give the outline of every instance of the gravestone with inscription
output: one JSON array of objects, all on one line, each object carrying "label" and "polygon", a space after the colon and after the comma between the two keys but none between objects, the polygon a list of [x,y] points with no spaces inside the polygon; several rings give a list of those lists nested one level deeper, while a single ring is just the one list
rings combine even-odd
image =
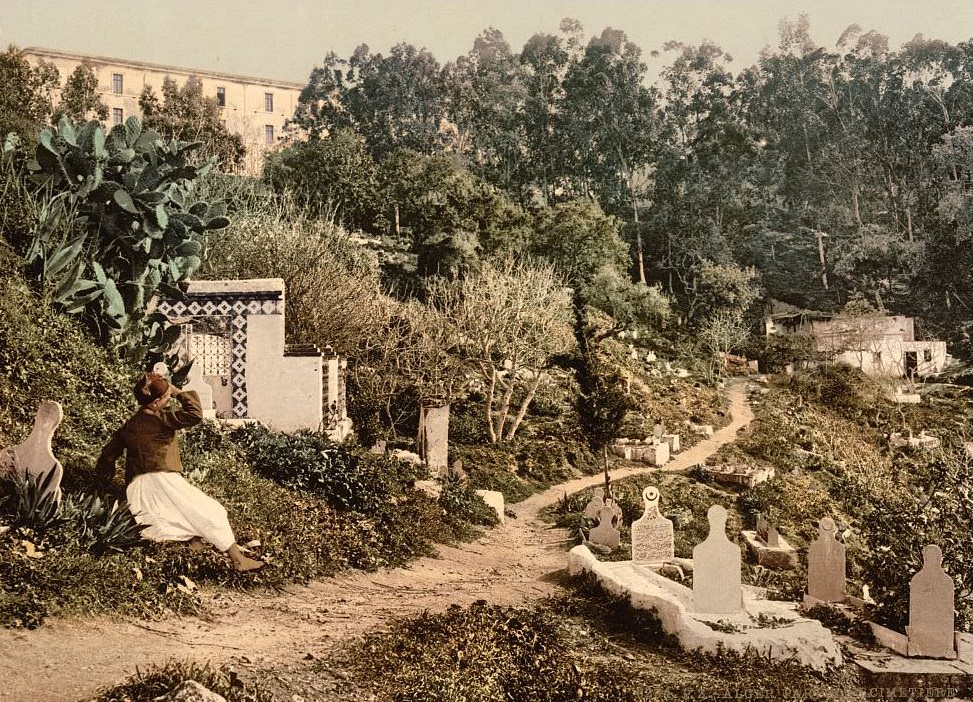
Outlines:
[{"label": "gravestone with inscription", "polygon": [[830,517],[820,519],[818,536],[810,546],[808,552],[808,577],[807,596],[821,602],[844,602],[846,598],[845,586],[846,570],[846,547],[836,539],[836,524]]},{"label": "gravestone with inscription", "polygon": [[660,494],[657,488],[650,486],[643,490],[644,511],[643,516],[631,524],[632,556],[632,562],[639,563],[660,564],[672,559],[674,555],[674,544],[673,525],[672,521],[662,516],[658,509]]},{"label": "gravestone with inscription", "polygon": [[696,612],[710,614],[731,614],[743,611],[741,567],[741,552],[738,546],[729,540],[726,533],[727,510],[719,505],[712,505],[708,511],[709,534],[705,540],[693,549],[693,607]]}]

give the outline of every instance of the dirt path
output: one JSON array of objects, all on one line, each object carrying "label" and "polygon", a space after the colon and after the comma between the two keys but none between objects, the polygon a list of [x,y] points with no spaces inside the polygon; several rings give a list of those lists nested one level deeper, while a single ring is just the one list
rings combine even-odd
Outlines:
[{"label": "dirt path", "polygon": [[[0,630],[0,699],[4,702],[74,702],[92,695],[100,688],[117,683],[136,671],[172,658],[248,662],[258,666],[291,665],[309,655],[320,658],[337,642],[379,627],[392,617],[445,609],[450,604],[465,605],[482,598],[498,604],[518,604],[556,592],[566,562],[565,547],[572,536],[539,520],[538,511],[567,494],[601,482],[597,475],[561,484],[512,506],[517,517],[485,534],[479,541],[458,548],[440,547],[438,558],[423,558],[404,568],[373,573],[355,573],[268,595],[245,594],[221,591],[204,594],[207,617],[175,617],[159,622],[137,622],[103,617],[73,621],[57,620],[31,633]],[[702,461],[737,434],[753,417],[746,399],[746,384],[741,382],[730,387],[732,423],[668,463],[665,470],[680,470]],[[646,469],[632,468],[613,471],[614,480]]]}]

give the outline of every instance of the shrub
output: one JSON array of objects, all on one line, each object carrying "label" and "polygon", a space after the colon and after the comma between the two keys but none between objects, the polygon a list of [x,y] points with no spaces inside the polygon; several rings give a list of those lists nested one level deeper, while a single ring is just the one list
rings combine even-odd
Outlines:
[{"label": "shrub", "polygon": [[495,511],[485,503],[470,485],[451,473],[443,482],[442,491],[439,497],[439,503],[447,513],[473,524],[492,526],[498,524],[499,520]]},{"label": "shrub", "polygon": [[27,436],[41,400],[57,400],[64,409],[64,419],[54,436],[53,449],[65,467],[65,488],[85,488],[90,484],[94,463],[99,447],[123,421],[133,403],[130,388],[137,370],[133,367],[118,361],[97,345],[75,321],[55,313],[29,292],[17,277],[0,277],[0,444],[13,444]]},{"label": "shrub", "polygon": [[258,685],[241,681],[234,672],[226,668],[211,668],[209,664],[202,664],[192,661],[171,660],[162,666],[152,666],[148,670],[138,672],[133,677],[121,684],[102,691],[93,702],[150,702],[165,696],[182,682],[189,680],[196,681],[209,690],[223,697],[229,702],[273,702],[273,696]]},{"label": "shrub", "polygon": [[305,490],[323,496],[335,509],[354,510],[366,513],[375,512],[393,496],[401,493],[425,473],[425,469],[384,455],[356,453],[334,443],[323,434],[305,431],[289,435],[271,431],[256,424],[248,424],[230,434],[231,439],[243,449],[248,461],[259,473],[275,480],[292,489]]},{"label": "shrub", "polygon": [[881,401],[881,390],[878,383],[858,368],[842,364],[823,364],[810,370],[798,373],[792,376],[792,387],[805,400],[824,405],[850,417],[857,417],[867,412],[874,411],[875,406]]}]

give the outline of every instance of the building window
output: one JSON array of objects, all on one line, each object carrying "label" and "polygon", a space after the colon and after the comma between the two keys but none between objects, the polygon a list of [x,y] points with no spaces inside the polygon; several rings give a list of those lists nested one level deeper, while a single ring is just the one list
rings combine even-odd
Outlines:
[{"label": "building window", "polygon": [[265,125],[265,143],[269,145],[275,143],[274,125]]},{"label": "building window", "polygon": [[217,87],[216,95],[217,101],[218,106],[225,107],[226,103],[225,87],[219,86],[221,87]]},{"label": "building window", "polygon": [[121,94],[123,91],[123,75],[118,73],[112,73],[112,92],[116,94]]},{"label": "building window", "polygon": [[931,362],[932,360],[932,353],[930,349],[924,349],[923,354],[923,358],[924,362]]},{"label": "building window", "polygon": [[273,97],[273,93],[265,93],[265,112],[273,112],[274,110],[273,101],[274,103]]},{"label": "building window", "polygon": [[874,351],[873,354],[873,363],[877,365],[880,365],[882,361],[882,355],[881,351]]},{"label": "building window", "polygon": [[112,120],[113,124],[118,125],[123,123],[123,108],[112,108]]}]

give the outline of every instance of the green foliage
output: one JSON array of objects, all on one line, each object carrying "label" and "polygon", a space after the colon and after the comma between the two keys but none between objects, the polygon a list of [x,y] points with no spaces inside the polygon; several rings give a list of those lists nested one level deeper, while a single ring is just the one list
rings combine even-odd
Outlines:
[{"label": "green foliage", "polygon": [[200,664],[194,661],[171,660],[161,666],[150,666],[147,670],[139,671],[125,682],[102,691],[92,702],[150,702],[165,696],[184,681],[193,680],[212,692],[223,697],[228,702],[274,702],[274,697],[258,684],[245,683],[239,679],[234,671],[226,667],[220,668],[212,668],[209,663]]},{"label": "green foliage", "polygon": [[40,402],[53,399],[61,403],[65,417],[53,440],[54,451],[65,467],[65,484],[69,487],[86,487],[83,482],[90,474],[99,447],[123,421],[131,404],[131,384],[134,379],[135,369],[117,360],[97,343],[71,318],[56,314],[27,290],[16,276],[0,278],[0,443],[11,446],[26,438]]},{"label": "green foliage", "polygon": [[98,81],[90,62],[82,61],[69,76],[61,93],[60,102],[52,117],[52,123],[58,123],[62,117],[67,117],[72,121],[76,123],[84,122],[90,119],[107,120],[109,114],[109,110],[100,97],[98,90]]},{"label": "green foliage", "polygon": [[33,68],[21,51],[11,45],[6,51],[0,52],[0,146],[9,134],[14,132],[22,141],[30,141],[34,139],[51,114],[53,107],[52,100],[54,91],[59,87],[59,74],[53,64],[44,62]]},{"label": "green foliage", "polygon": [[57,476],[53,469],[39,478],[31,475],[24,477],[15,475],[11,478],[4,478],[0,483],[0,508],[3,508],[12,527],[26,529],[41,535],[57,529],[69,519],[60,508],[58,492],[49,489]]},{"label": "green foliage", "polygon": [[210,167],[190,165],[188,155],[199,145],[163,140],[154,130],[143,130],[138,120],[130,117],[124,125],[116,125],[107,136],[98,122],[92,120],[79,128],[63,117],[57,128],[43,130],[30,169],[52,196],[43,203],[25,261],[41,284],[52,289],[52,299],[65,313],[80,316],[104,343],[116,346],[134,360],[151,364],[162,359],[175,366],[175,359],[163,357],[179,333],[178,327],[169,327],[161,314],[146,314],[146,304],[157,291],[178,295],[176,284],[189,278],[199,265],[205,231],[226,227],[225,208],[193,200],[193,181]]},{"label": "green foliage", "polygon": [[[209,244],[205,260],[196,274],[196,278],[231,279],[279,277],[284,280],[287,299],[286,334],[289,342],[331,346],[343,356],[354,355],[381,333],[379,324],[386,304],[380,288],[378,266],[372,255],[329,218],[316,218],[285,198],[279,200],[243,195],[230,227],[208,235]],[[227,190],[206,184],[221,193]]]},{"label": "green foliage", "polygon": [[493,526],[499,523],[499,519],[495,511],[485,503],[481,497],[476,494],[472,486],[455,475],[451,474],[443,480],[441,493],[438,499],[440,504],[447,513],[471,523],[480,525]]},{"label": "green foliage", "polygon": [[549,260],[564,274],[570,285],[576,288],[590,282],[603,267],[623,271],[628,269],[628,248],[619,236],[620,222],[614,217],[605,214],[596,202],[580,199],[558,204],[541,212],[537,222],[533,250],[536,255]]},{"label": "green foliage", "polygon": [[109,509],[98,496],[86,494],[66,495],[61,499],[57,492],[48,490],[55,475],[52,470],[39,479],[33,476],[8,478],[0,481],[0,519],[7,522],[14,532],[54,547],[69,545],[84,553],[90,553],[97,556],[110,552],[121,552],[139,544],[142,528],[136,523],[125,502],[115,502]]},{"label": "green foliage", "polygon": [[67,495],[61,506],[61,512],[73,523],[72,528],[76,533],[71,535],[81,550],[89,552],[96,556],[112,551],[121,552],[140,544],[142,527],[135,522],[126,502],[114,501],[110,507],[96,495],[81,494],[77,496]]},{"label": "green foliage", "polygon": [[760,291],[757,285],[757,271],[752,268],[741,268],[735,265],[715,264],[705,260],[699,267],[695,284],[692,290],[692,297],[689,315],[690,319],[703,319],[724,312],[743,317],[758,298]]},{"label": "green foliage", "polygon": [[465,610],[454,604],[443,614],[423,614],[413,620],[399,621],[390,634],[372,634],[363,642],[360,668],[369,678],[381,683],[389,698],[400,700],[465,700],[469,702],[501,699],[516,700],[560,700],[577,698],[576,692],[582,692],[580,674],[571,666],[550,619],[539,613],[495,606],[479,601]]},{"label": "green foliage", "polygon": [[625,382],[618,370],[592,352],[584,355],[578,375],[580,390],[578,398],[578,413],[583,431],[589,445],[595,453],[607,450],[608,445],[619,435],[623,420],[632,406],[631,400],[625,391]]},{"label": "green foliage", "polygon": [[811,370],[797,373],[792,378],[792,386],[796,392],[806,400],[838,410],[850,416],[857,416],[869,411],[880,399],[880,389],[876,381],[868,377],[858,368],[840,364],[823,364]]},{"label": "green foliage", "polygon": [[166,138],[187,142],[199,142],[202,158],[214,158],[221,170],[230,171],[241,167],[247,154],[242,135],[229,130],[223,118],[223,112],[217,102],[216,97],[204,95],[202,82],[197,76],[190,76],[180,89],[175,81],[167,76],[163,81],[161,102],[150,86],[146,86],[139,98],[139,107],[145,128],[154,130]]},{"label": "green foliage", "polygon": [[715,656],[684,652],[672,636],[666,634],[654,612],[632,608],[626,599],[608,596],[587,581],[573,591],[530,607],[503,607],[479,601],[464,609],[454,605],[444,612],[395,621],[388,632],[369,635],[355,650],[350,672],[380,700],[432,700],[474,702],[501,699],[517,702],[580,699],[599,702],[675,702],[679,700],[716,698],[734,690],[783,697],[788,693],[810,701],[837,696],[850,700],[865,699],[864,689],[854,673],[813,674],[795,662],[772,662],[755,655],[740,655],[724,652]]},{"label": "green foliage", "polygon": [[362,139],[350,130],[342,129],[326,137],[297,144],[266,156],[262,177],[278,194],[286,191],[315,216],[327,216],[333,208],[341,222],[350,229],[372,230],[377,217],[389,217],[381,201],[376,165],[366,150]]},{"label": "green foliage", "polygon": [[332,442],[325,435],[306,431],[289,434],[276,433],[257,424],[247,424],[231,433],[231,439],[243,449],[249,463],[260,473],[292,489],[308,491],[322,496],[336,509],[355,510],[365,513],[377,512],[391,497],[399,494],[424,473],[424,469],[389,457],[364,453],[358,454]]}]

